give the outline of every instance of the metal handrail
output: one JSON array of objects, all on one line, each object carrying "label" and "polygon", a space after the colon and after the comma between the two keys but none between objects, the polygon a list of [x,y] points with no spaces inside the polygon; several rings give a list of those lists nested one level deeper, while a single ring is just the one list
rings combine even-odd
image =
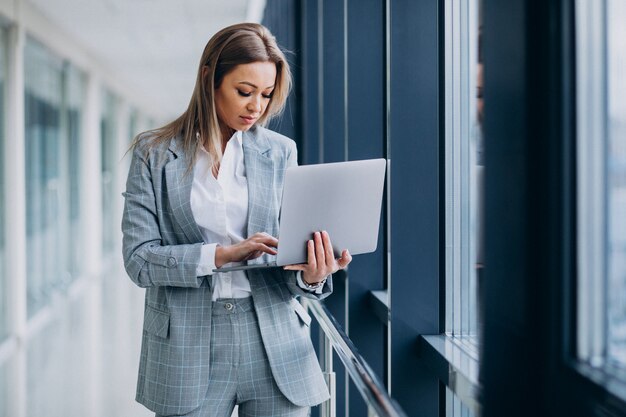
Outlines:
[{"label": "metal handrail", "polygon": [[369,407],[380,417],[407,417],[399,405],[389,395],[386,389],[367,363],[358,352],[355,346],[323,303],[306,299],[303,304],[311,311],[319,324],[327,340],[335,351],[347,370],[350,377]]}]

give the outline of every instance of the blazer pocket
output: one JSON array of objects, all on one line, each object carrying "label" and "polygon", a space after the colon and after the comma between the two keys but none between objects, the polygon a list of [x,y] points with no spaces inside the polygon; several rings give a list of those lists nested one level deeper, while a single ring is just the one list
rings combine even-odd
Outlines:
[{"label": "blazer pocket", "polygon": [[306,326],[310,326],[311,321],[311,317],[307,312],[303,306],[297,300],[293,299],[292,303],[295,311],[297,315],[298,315],[300,319]]},{"label": "blazer pocket", "polygon": [[147,304],[145,311],[144,320],[144,324],[143,329],[147,332],[156,336],[163,338],[168,338],[169,334],[170,318],[170,314],[156,309],[148,305]]}]

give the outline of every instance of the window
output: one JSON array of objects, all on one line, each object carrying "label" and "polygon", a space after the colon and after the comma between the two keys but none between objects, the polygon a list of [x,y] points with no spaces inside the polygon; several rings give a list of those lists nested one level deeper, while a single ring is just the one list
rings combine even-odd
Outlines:
[{"label": "window", "polygon": [[42,45],[27,37],[24,55],[25,65],[25,115],[27,226],[28,311],[30,316],[46,304],[52,292],[64,290],[79,275],[82,256],[80,230],[79,189],[80,174],[80,146],[82,134],[82,111],[85,88],[84,77],[80,71],[58,58]]},{"label": "window", "polygon": [[116,139],[117,131],[117,122],[116,118],[117,104],[117,100],[113,94],[105,90],[103,96],[101,122],[101,155],[102,189],[102,210],[103,220],[102,224],[103,248],[103,253],[106,255],[113,253],[116,243],[117,232],[120,226],[115,224],[116,196],[117,198],[115,176],[117,161],[116,153],[117,145]]},{"label": "window", "polygon": [[467,407],[455,393],[446,387],[446,417],[474,417],[475,415],[470,408]]},{"label": "window", "polygon": [[445,57],[445,117],[446,137],[445,141],[446,235],[446,332],[463,341],[470,341],[469,347],[474,347],[477,341],[478,319],[478,280],[482,267],[480,212],[483,164],[482,157],[482,144],[481,107],[478,100],[482,100],[482,71],[482,63],[478,60],[479,25],[478,0],[450,0],[446,2],[445,17],[446,26]]},{"label": "window", "polygon": [[86,84],[84,74],[70,64],[66,64],[64,70],[64,115],[66,126],[69,175],[69,239],[70,249],[67,254],[68,255],[67,264],[69,268],[70,278],[75,279],[80,276],[82,271],[83,247],[81,243],[81,209],[80,205],[81,141],[83,129],[83,113]]},{"label": "window", "polygon": [[626,2],[613,0],[608,2],[607,16],[609,16],[607,28],[608,74],[607,89],[610,93],[608,98],[607,177],[608,247],[608,337],[608,355],[610,360],[626,368],[626,296],[626,225],[626,97],[626,81],[623,76],[626,70],[626,27],[622,26],[626,18]]},{"label": "window", "polygon": [[626,2],[612,0],[579,0],[576,4],[577,48],[577,111],[578,211],[579,291],[578,354],[580,358],[594,366],[607,366],[611,369],[626,369],[626,252],[626,84],[623,76],[626,66],[626,30],[621,23],[626,19]]},{"label": "window", "polygon": [[27,269],[28,313],[30,317],[47,303],[52,292],[67,282],[66,253],[68,247],[66,207],[64,198],[67,194],[67,162],[63,147],[62,120],[62,61],[43,46],[27,37],[24,54],[25,82],[25,128],[27,231]]}]

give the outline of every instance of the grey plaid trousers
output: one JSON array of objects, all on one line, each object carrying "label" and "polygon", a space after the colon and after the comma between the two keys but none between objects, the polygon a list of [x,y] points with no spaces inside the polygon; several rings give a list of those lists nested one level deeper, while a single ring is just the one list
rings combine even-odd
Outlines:
[{"label": "grey plaid trousers", "polygon": [[[261,338],[258,322],[251,297],[240,299],[224,299],[213,302],[212,315],[209,388],[205,399],[199,408],[183,416],[186,417],[230,417],[236,403],[239,407],[239,417],[307,417],[311,408],[296,406],[284,396],[274,381]],[[158,414],[155,417],[165,417]]]}]

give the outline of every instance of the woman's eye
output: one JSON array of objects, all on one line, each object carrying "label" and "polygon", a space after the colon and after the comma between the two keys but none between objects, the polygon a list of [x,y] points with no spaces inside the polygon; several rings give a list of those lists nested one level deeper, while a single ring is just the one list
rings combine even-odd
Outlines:
[{"label": "woman's eye", "polygon": [[262,96],[266,99],[270,99],[272,98],[272,94],[263,94]]},{"label": "woman's eye", "polygon": [[248,97],[252,94],[251,93],[242,91],[240,90],[238,90],[238,94],[243,97]]}]

